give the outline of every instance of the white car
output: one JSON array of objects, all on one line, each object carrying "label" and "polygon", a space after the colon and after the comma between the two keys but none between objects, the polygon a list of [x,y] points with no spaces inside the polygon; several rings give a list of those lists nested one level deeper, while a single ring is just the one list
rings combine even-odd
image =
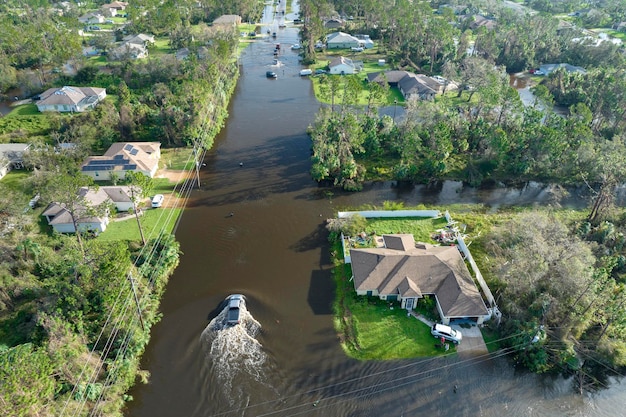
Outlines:
[{"label": "white car", "polygon": [[364,48],[359,46],[360,47],[351,47],[351,51],[356,52],[363,52],[364,50]]},{"label": "white car", "polygon": [[431,329],[431,333],[434,337],[439,339],[443,338],[456,344],[459,344],[462,340],[462,335],[460,331],[453,329],[449,326],[441,324],[434,324]]},{"label": "white car", "polygon": [[295,45],[294,43],[291,47],[291,49],[297,50],[301,49],[301,45],[297,43]]},{"label": "white car", "polygon": [[152,199],[151,204],[152,208],[158,208],[162,206],[164,199],[164,195],[162,194],[156,194]]},{"label": "white car", "polygon": [[299,74],[301,75],[299,76],[307,76],[312,74],[314,72],[310,69],[302,69]]}]

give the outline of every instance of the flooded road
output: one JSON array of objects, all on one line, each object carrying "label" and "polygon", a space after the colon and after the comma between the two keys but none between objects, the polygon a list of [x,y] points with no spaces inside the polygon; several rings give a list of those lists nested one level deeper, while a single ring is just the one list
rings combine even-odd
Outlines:
[{"label": "flooded road", "polygon": [[[433,189],[421,187],[400,189],[389,183],[370,185],[362,193],[347,194],[320,189],[310,178],[310,142],[305,132],[318,109],[309,80],[298,75],[300,69],[296,52],[282,47],[277,79],[266,79],[265,72],[272,67],[274,40],[256,40],[241,56],[241,76],[229,110],[230,116],[213,149],[206,156],[201,173],[201,190],[194,190],[176,233],[184,255],[169,283],[160,308],[164,318],[152,329],[152,336],[141,365],[151,373],[150,383],[136,386],[125,415],[131,417],[288,416],[614,416],[622,414],[626,393],[619,384],[594,396],[573,395],[570,381],[527,374],[512,367],[504,352],[469,359],[443,358],[387,362],[358,362],[344,356],[333,328],[332,310],[333,286],[324,221],[339,210],[363,204],[381,205],[384,200],[404,201],[408,204],[445,204],[494,197],[493,204],[502,204],[504,199],[486,191],[465,189],[460,183],[446,182]],[[214,333],[211,323],[223,313],[223,299],[233,293],[245,294],[247,301],[246,317],[253,327],[224,334]],[[526,190],[500,189],[507,202],[542,200],[546,187],[529,185]],[[298,41],[296,28],[280,29],[276,41],[287,46]]]}]

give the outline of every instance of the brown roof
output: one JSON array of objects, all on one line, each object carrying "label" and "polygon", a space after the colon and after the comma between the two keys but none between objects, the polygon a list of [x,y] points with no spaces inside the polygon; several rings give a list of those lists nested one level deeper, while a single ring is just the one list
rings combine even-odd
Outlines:
[{"label": "brown roof", "polygon": [[105,90],[104,88],[88,87],[81,87],[65,86],[61,88],[50,88],[40,95],[40,101],[36,104],[45,105],[60,105],[64,104],[69,105],[77,105],[80,101],[93,96],[97,96]]},{"label": "brown roof", "polygon": [[445,316],[450,317],[473,317],[487,314],[486,306],[456,246],[437,246],[422,244],[416,247],[412,234],[384,235],[386,248],[351,249],[351,255],[355,289],[362,291],[370,291],[377,290],[380,295],[420,296],[424,294],[434,294]]},{"label": "brown roof", "polygon": [[[151,171],[156,166],[158,166],[158,159],[151,155],[160,149],[161,144],[158,142],[118,142],[112,144],[103,156],[91,156],[86,158],[82,166],[84,172],[86,166],[96,166],[105,167],[105,161],[110,161],[110,169],[114,171],[130,170],[137,171]],[[135,164],[137,168],[130,168]]]}]

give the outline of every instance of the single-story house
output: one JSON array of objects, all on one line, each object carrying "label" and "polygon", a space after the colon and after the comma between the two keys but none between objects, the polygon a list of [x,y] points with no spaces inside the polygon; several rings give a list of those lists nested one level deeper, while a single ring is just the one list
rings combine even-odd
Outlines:
[{"label": "single-story house", "polygon": [[354,37],[358,39],[360,44],[360,46],[364,47],[366,49],[370,49],[374,47],[374,43],[371,39],[369,35],[361,34],[355,34]]},{"label": "single-story house", "polygon": [[[85,206],[95,207],[105,204],[111,204],[120,212],[126,212],[133,208],[133,201],[132,203],[130,188],[125,186],[107,186],[105,187],[99,187],[97,190],[86,187],[81,187],[78,191],[79,196],[85,200]],[[75,233],[76,230],[73,223],[70,212],[61,204],[53,202],[43,211],[42,216],[46,217],[47,222],[56,232],[63,233]],[[86,214],[87,212],[86,208],[77,210],[85,215],[78,214],[77,224],[80,231],[92,231],[100,233],[105,231],[109,221],[108,213],[98,216],[90,216]]]},{"label": "single-story house", "polygon": [[392,234],[383,236],[383,246],[375,248],[351,249],[350,252],[354,286],[358,295],[376,296],[386,301],[400,301],[403,309],[412,310],[425,295],[433,295],[443,324],[448,324],[454,320],[470,320],[481,325],[489,316],[487,308],[457,247],[453,246],[436,246],[415,242],[412,234]]},{"label": "single-story house", "polygon": [[213,20],[213,25],[226,26],[236,27],[241,24],[242,20],[241,16],[237,15],[223,15]]},{"label": "single-story house", "polygon": [[332,18],[324,22],[324,27],[330,29],[335,29],[343,27],[345,23],[342,19],[338,18]]},{"label": "single-story house", "polygon": [[566,72],[577,72],[582,74],[586,74],[586,70],[584,68],[565,63],[561,63],[557,64],[546,64],[540,65],[539,69],[546,75],[548,75],[552,72],[560,68],[564,68]]},{"label": "single-story house", "polygon": [[136,44],[141,45],[146,47],[150,44],[154,44],[155,42],[154,36],[145,34],[136,34],[134,35],[128,35],[123,38],[123,43],[134,44]]},{"label": "single-story house", "polygon": [[7,144],[0,144],[0,179],[4,177],[7,173],[13,169],[23,169],[24,167],[23,156],[24,152],[28,150],[31,144],[17,143],[9,143]]},{"label": "single-story house", "polygon": [[345,49],[362,46],[360,40],[353,36],[349,34],[342,32],[336,32],[329,34],[326,38],[326,45],[327,49]]},{"label": "single-story house", "polygon": [[104,16],[109,18],[111,17],[115,17],[117,14],[117,9],[115,8],[109,7],[109,5],[105,5],[100,8],[100,13]]},{"label": "single-story house", "polygon": [[429,100],[434,98],[436,94],[443,92],[444,83],[434,78],[421,74],[416,74],[406,71],[392,70],[394,71],[377,72],[367,74],[368,81],[381,83],[386,81],[390,87],[397,87],[401,92],[406,100],[415,99]]},{"label": "single-story house", "polygon": [[119,142],[111,145],[104,155],[87,157],[81,167],[82,172],[97,181],[101,181],[110,180],[113,175],[122,180],[128,171],[139,172],[152,178],[155,174],[158,168],[158,164],[160,157],[160,148],[161,144],[158,142]]},{"label": "single-story house", "polygon": [[114,2],[102,5],[101,7],[105,8],[109,8],[121,11],[125,10],[128,5],[128,2],[126,2],[114,1]]},{"label": "single-story house", "polygon": [[40,112],[50,111],[65,112],[81,112],[93,108],[106,97],[106,89],[95,87],[81,87],[65,86],[60,88],[50,88],[40,95],[40,99],[36,103],[37,107]]},{"label": "single-story house", "polygon": [[84,24],[93,24],[104,23],[105,21],[105,16],[104,16],[98,12],[90,12],[85,14],[78,18],[79,21]]},{"label": "single-story house", "polygon": [[481,27],[485,27],[486,29],[491,30],[495,29],[496,25],[497,25],[495,21],[491,18],[476,14],[468,18],[472,20],[469,26],[471,30],[475,30]]},{"label": "single-story house", "polygon": [[362,66],[348,58],[341,56],[332,60],[329,64],[329,70],[330,74],[341,75],[355,74],[359,72],[362,68]]},{"label": "single-story house", "polygon": [[123,42],[118,46],[110,51],[112,58],[120,60],[125,59],[137,59],[146,58],[148,55],[148,50],[146,46],[139,44]]}]

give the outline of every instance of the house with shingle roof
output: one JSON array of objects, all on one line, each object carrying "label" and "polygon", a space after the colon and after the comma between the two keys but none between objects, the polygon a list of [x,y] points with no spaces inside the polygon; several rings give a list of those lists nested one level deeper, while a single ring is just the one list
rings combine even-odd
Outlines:
[{"label": "house with shingle roof", "polygon": [[[391,87],[397,87],[401,92],[406,100],[418,98],[424,100],[428,100],[433,99],[435,95],[442,92],[444,84],[434,78],[421,74],[416,74],[406,71],[393,70],[391,71],[368,73],[368,81],[381,83],[385,82]],[[456,85],[450,82],[451,86],[456,87]]]},{"label": "house with shingle roof", "polygon": [[[98,216],[91,215],[88,207],[95,207],[105,205],[109,205],[113,206],[120,212],[126,212],[134,206],[131,197],[130,187],[124,186],[107,186],[94,189],[86,187],[81,187],[78,191],[78,195],[84,200],[84,206],[75,211],[78,216],[77,223],[78,228],[82,231],[94,231],[99,233],[105,231],[109,222],[108,209],[104,215]],[[70,212],[60,203],[52,202],[47,207],[42,214],[46,219],[48,223],[57,233],[75,233],[76,231]]]},{"label": "house with shingle roof", "polygon": [[242,23],[242,19],[241,16],[237,15],[221,15],[213,21],[213,25],[227,26],[236,27]]},{"label": "house with shingle roof", "polygon": [[81,112],[93,108],[106,97],[106,89],[94,87],[81,87],[65,86],[60,88],[51,88],[42,93],[36,104],[40,112],[50,111],[65,112]]},{"label": "house with shingle roof", "polygon": [[362,63],[356,62],[346,57],[340,56],[332,60],[329,64],[329,70],[330,74],[339,75],[355,74],[363,69]]},{"label": "house with shingle roof", "polygon": [[326,36],[326,41],[327,49],[346,49],[361,46],[361,41],[357,38],[347,33],[341,32],[334,32]]},{"label": "house with shingle roof", "polygon": [[358,295],[376,296],[384,300],[401,302],[401,307],[411,311],[426,294],[434,297],[442,322],[447,325],[453,320],[470,320],[480,324],[489,316],[487,308],[457,247],[453,246],[436,246],[422,243],[416,244],[412,234],[383,235],[383,247],[352,249],[350,251],[354,287]]},{"label": "house with shingle roof", "polygon": [[17,143],[10,143],[8,144],[0,144],[0,179],[4,177],[7,173],[13,169],[20,169],[24,168],[23,154],[27,151],[31,144]]},{"label": "house with shingle roof", "polygon": [[160,148],[161,144],[158,142],[119,142],[111,145],[105,154],[101,156],[91,156],[86,158],[81,168],[82,172],[97,181],[102,181],[109,180],[113,177],[124,179],[127,171],[140,172],[152,178],[155,174],[158,168],[158,164],[160,157]]}]

